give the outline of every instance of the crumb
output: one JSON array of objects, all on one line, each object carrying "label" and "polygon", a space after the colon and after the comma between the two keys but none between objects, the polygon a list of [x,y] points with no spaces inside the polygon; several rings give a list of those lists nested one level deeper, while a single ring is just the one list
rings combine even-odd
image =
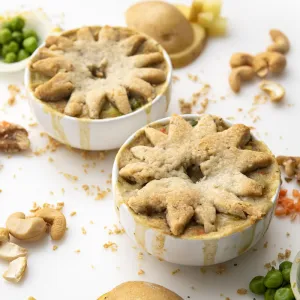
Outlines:
[{"label": "crumb", "polygon": [[288,231],[286,234],[287,237],[290,237],[290,233]]},{"label": "crumb", "polygon": [[244,110],[242,108],[238,108],[238,112],[242,112]]},{"label": "crumb", "polygon": [[203,267],[200,268],[201,273],[205,274],[207,271],[207,269]]},{"label": "crumb", "polygon": [[174,75],[172,77],[172,82],[175,83],[181,79],[177,76],[175,75]]},{"label": "crumb", "polygon": [[195,75],[188,73],[187,75],[190,80],[194,82],[197,82],[198,81],[198,77],[199,76]]},{"label": "crumb", "polygon": [[91,268],[94,269],[95,269],[94,265],[91,265]]},{"label": "crumb", "polygon": [[111,249],[112,252],[116,252],[118,248],[117,244],[113,242],[110,241],[106,243],[102,246],[106,249]]},{"label": "crumb", "polygon": [[263,247],[266,248],[268,247],[268,242],[265,242]]},{"label": "crumb", "polygon": [[247,293],[247,289],[243,288],[241,288],[237,290],[237,294],[242,295],[246,295]]},{"label": "crumb", "polygon": [[285,257],[286,259],[290,258],[291,252],[291,250],[287,249],[285,251]]},{"label": "crumb", "polygon": [[179,271],[180,273],[180,269],[175,269],[177,270],[173,270],[171,274],[174,275],[178,273]]},{"label": "crumb", "polygon": [[179,98],[179,102],[180,112],[183,114],[191,114],[192,112],[192,104],[187,102],[185,102],[185,100],[181,98],[180,100]]},{"label": "crumb", "polygon": [[57,250],[58,246],[57,245],[53,245],[53,249],[52,247],[53,251]]},{"label": "crumb", "polygon": [[115,224],[114,223],[114,227],[113,231],[112,229],[109,229],[109,235],[113,235],[113,234],[117,235],[121,235],[125,233],[125,232],[124,228],[120,228]]},{"label": "crumb", "polygon": [[49,157],[48,156],[48,161],[51,162],[55,161],[52,159],[54,158]]},{"label": "crumb", "polygon": [[222,264],[220,264],[216,266],[216,274],[219,274],[220,275],[224,273],[225,271],[226,273],[226,265]]},{"label": "crumb", "polygon": [[104,173],[105,172],[104,169],[100,169],[102,170],[99,172]]},{"label": "crumb", "polygon": [[192,94],[192,105],[195,106],[198,102],[199,99],[201,95],[201,91],[199,91]]},{"label": "crumb", "polygon": [[278,253],[278,260],[283,260],[285,257],[286,256],[282,253]]},{"label": "crumb", "polygon": [[98,192],[95,198],[95,200],[100,200],[104,199],[108,192],[106,191],[101,191],[103,192]]},{"label": "crumb", "polygon": [[33,297],[32,296],[28,297],[28,299],[26,300],[37,300]]},{"label": "crumb", "polygon": [[267,263],[263,266],[267,269],[271,269],[272,267],[270,263]]},{"label": "crumb", "polygon": [[232,300],[228,297],[226,297],[225,300]]},{"label": "crumb", "polygon": [[139,252],[138,255],[138,259],[143,259],[143,257],[144,257],[142,252]]},{"label": "crumb", "polygon": [[64,202],[57,202],[56,207],[55,209],[58,210],[62,210],[64,206]]},{"label": "crumb", "polygon": [[85,228],[83,226],[81,229],[83,235],[86,235],[87,233]]},{"label": "crumb", "polygon": [[145,271],[141,269],[138,271],[138,275],[144,275],[145,273]]},{"label": "crumb", "polygon": [[76,249],[74,252],[78,254],[82,251],[80,249]]},{"label": "crumb", "polygon": [[50,191],[50,195],[54,195],[53,191]]},{"label": "crumb", "polygon": [[90,219],[90,224],[94,224],[95,223],[91,220]]},{"label": "crumb", "polygon": [[76,211],[74,211],[70,213],[70,216],[75,216],[77,214]]},{"label": "crumb", "polygon": [[200,103],[202,107],[197,113],[200,114],[205,113],[206,110],[208,105],[208,98],[206,98],[202,101],[200,102],[202,103]]},{"label": "crumb", "polygon": [[61,190],[63,195],[65,193],[65,189],[63,188]]},{"label": "crumb", "polygon": [[0,193],[2,193],[2,189],[0,189]]},{"label": "crumb", "polygon": [[276,266],[277,264],[275,260],[274,260],[271,262],[272,266]]},{"label": "crumb", "polygon": [[19,87],[18,87],[15,85],[10,84],[8,87],[8,92],[9,90],[10,95],[7,102],[9,104],[7,105],[13,106],[15,104],[16,100],[17,93],[18,95],[20,91]]},{"label": "crumb", "polygon": [[65,178],[73,182],[77,181],[78,179],[78,177],[67,173],[62,173],[61,171],[61,174],[63,174]]}]

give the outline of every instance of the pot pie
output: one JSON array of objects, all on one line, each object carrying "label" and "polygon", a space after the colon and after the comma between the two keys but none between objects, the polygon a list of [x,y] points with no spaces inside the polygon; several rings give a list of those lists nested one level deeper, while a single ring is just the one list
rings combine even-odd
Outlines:
[{"label": "pot pie", "polygon": [[255,139],[251,136],[249,127],[239,124],[228,127],[222,119],[211,115],[203,115],[196,119],[186,120],[180,116],[173,115],[168,124],[149,126],[139,132],[134,138],[131,143],[122,148],[118,158],[119,175],[117,186],[120,202],[117,206],[124,202],[129,207],[131,212],[137,221],[170,235],[192,238],[207,236],[224,236],[254,223],[268,213],[272,205],[272,200],[280,183],[280,172],[276,161],[269,149],[264,143]]},{"label": "pot pie", "polygon": [[51,36],[47,38],[45,46],[41,48],[30,63],[31,77],[31,87],[36,97],[60,112],[73,117],[96,119],[108,118],[128,114],[153,100],[159,94],[166,79],[168,71],[162,48],[158,43],[144,35],[127,28],[105,26],[103,27],[84,27],[79,29],[68,31],[59,36]]}]

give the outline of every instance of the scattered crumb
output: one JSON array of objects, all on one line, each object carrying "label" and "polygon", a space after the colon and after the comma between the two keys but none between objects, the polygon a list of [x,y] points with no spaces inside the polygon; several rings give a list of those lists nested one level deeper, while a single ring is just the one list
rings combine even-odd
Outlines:
[{"label": "scattered crumb", "polygon": [[174,75],[172,77],[172,82],[175,83],[181,79],[177,76],[175,75]]},{"label": "scattered crumb", "polygon": [[144,256],[142,252],[139,252],[138,255],[138,259],[143,259]]},{"label": "scattered crumb", "polygon": [[267,269],[271,269],[272,267],[270,263],[267,263],[263,266]]},{"label": "scattered crumb", "polygon": [[285,258],[285,254],[282,253],[278,253],[278,260],[283,260]]},{"label": "scattered crumb", "polygon": [[290,258],[291,252],[291,250],[287,249],[285,251],[285,257],[286,259]]},{"label": "scattered crumb", "polygon": [[119,228],[116,224],[112,225],[114,226],[114,229],[109,229],[109,235],[115,235],[113,234],[117,235],[121,235],[125,233],[125,232],[124,228]]},{"label": "scattered crumb", "polygon": [[219,274],[220,275],[224,273],[225,271],[226,273],[226,265],[222,264],[220,264],[216,266],[216,274]]},{"label": "scattered crumb", "polygon": [[266,248],[268,247],[268,242],[265,242],[263,247]]},{"label": "scattered crumb", "polygon": [[205,274],[207,271],[207,269],[203,267],[200,268],[201,273]]},{"label": "scattered crumb", "polygon": [[57,202],[56,206],[56,210],[62,210],[64,206],[64,202]]},{"label": "scattered crumb", "polygon": [[78,177],[67,173],[59,172],[64,175],[65,178],[73,182],[77,181],[78,179]]},{"label": "scattered crumb", "polygon": [[50,163],[54,161],[53,158],[49,157],[48,156],[48,160]]},{"label": "scattered crumb", "polygon": [[9,104],[7,105],[13,106],[15,104],[16,100],[17,93],[18,95],[20,91],[19,87],[18,87],[15,85],[10,84],[8,87],[8,92],[9,90],[10,95],[7,102]]},{"label": "scattered crumb", "polygon": [[290,237],[290,233],[288,231],[286,234],[287,237]]},{"label": "scattered crumb", "polygon": [[53,245],[53,249],[52,247],[53,251],[57,250],[58,246],[57,245]]},{"label": "scattered crumb", "polygon": [[242,108],[238,108],[238,112],[242,112],[244,110]]},{"label": "scattered crumb", "polygon": [[247,289],[243,288],[241,288],[237,290],[237,294],[242,295],[246,295],[247,293]]},{"label": "scattered crumb", "polygon": [[144,275],[145,273],[145,271],[141,269],[138,271],[138,275]]},{"label": "scattered crumb", "polygon": [[180,269],[177,269],[171,272],[173,273],[170,274],[174,275],[178,273],[179,271],[180,273]]},{"label": "scattered crumb", "polygon": [[34,127],[38,126],[38,123],[36,122],[32,123],[29,123],[28,126],[30,127]]},{"label": "scattered crumb", "polygon": [[95,223],[91,220],[90,219],[90,224],[94,224]]},{"label": "scattered crumb", "polygon": [[26,300],[37,300],[33,297],[32,296],[28,297],[28,299]]},{"label": "scattered crumb", "polygon": [[118,248],[117,244],[113,242],[110,241],[106,243],[102,246],[106,249],[111,249],[112,252],[116,252]]},{"label": "scattered crumb", "polygon": [[87,234],[86,229],[83,227],[81,227],[82,234],[85,235]]},{"label": "scattered crumb", "polygon": [[98,192],[95,198],[95,200],[100,200],[104,199],[108,192],[106,191],[102,191]]},{"label": "scattered crumb", "polygon": [[200,103],[202,107],[197,113],[202,114],[203,112],[204,114],[206,110],[208,105],[208,98],[205,98],[205,99],[200,102],[202,103]]},{"label": "scattered crumb", "polygon": [[65,189],[63,188],[61,190],[63,195],[65,193]]},{"label": "scattered crumb", "polygon": [[74,252],[78,254],[82,251],[80,249],[76,249]]},{"label": "scattered crumb", "polygon": [[192,112],[192,104],[188,102],[185,102],[185,100],[181,98],[180,100],[179,98],[179,102],[180,112],[183,114],[191,114]]},{"label": "scattered crumb", "polygon": [[198,77],[199,76],[188,73],[187,75],[190,80],[194,82],[198,82]]},{"label": "scattered crumb", "polygon": [[272,260],[271,264],[273,265],[271,266],[276,266],[277,264],[275,260]]},{"label": "scattered crumb", "polygon": [[78,213],[75,211],[74,211],[70,213],[70,216],[74,216]]},{"label": "scattered crumb", "polygon": [[2,193],[2,189],[0,189],[0,193]]}]

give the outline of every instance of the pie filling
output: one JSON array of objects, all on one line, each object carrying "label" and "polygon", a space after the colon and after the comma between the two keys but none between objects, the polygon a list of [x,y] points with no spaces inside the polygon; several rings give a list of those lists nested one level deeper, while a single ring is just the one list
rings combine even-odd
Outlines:
[{"label": "pie filling", "polygon": [[65,114],[73,117],[97,119],[115,117],[129,113],[152,101],[161,90],[167,75],[167,66],[160,46],[154,41],[134,31],[124,28],[104,26],[105,27],[85,27],[64,33],[60,36],[51,36],[47,38],[45,46],[41,48],[31,63],[31,87],[36,97],[55,109]]},{"label": "pie filling", "polygon": [[175,236],[195,236],[203,234],[232,232],[238,230],[239,226],[255,222],[267,214],[272,205],[272,199],[280,182],[280,175],[278,166],[272,154],[264,143],[253,139],[247,126],[240,124],[227,127],[222,119],[209,115],[203,115],[197,120],[188,121],[179,116],[173,115],[167,125],[155,127],[148,127],[127,146],[120,155],[119,164],[119,178],[118,187],[124,201],[132,211],[135,216],[150,226],[164,231]]}]

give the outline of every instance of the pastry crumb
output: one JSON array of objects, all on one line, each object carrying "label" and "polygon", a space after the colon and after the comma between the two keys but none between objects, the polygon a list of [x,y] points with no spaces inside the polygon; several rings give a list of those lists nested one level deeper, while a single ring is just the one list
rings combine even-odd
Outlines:
[{"label": "pastry crumb", "polygon": [[85,235],[87,234],[86,229],[83,227],[81,227],[82,234]]},{"label": "pastry crumb", "polygon": [[180,272],[180,269],[179,268],[174,270],[170,273],[173,275],[174,275]]},{"label": "pastry crumb", "polygon": [[174,75],[172,77],[172,82],[175,83],[181,79],[177,76],[175,75]]},{"label": "pastry crumb", "polygon": [[138,275],[144,275],[145,273],[145,271],[141,269],[138,271]]},{"label": "pastry crumb", "polygon": [[30,297],[29,296],[27,300],[36,300],[36,298],[35,298],[31,296]]},{"label": "pastry crumb", "polygon": [[119,228],[116,224],[112,225],[114,226],[114,229],[109,229],[109,235],[115,235],[113,234],[117,235],[121,235],[125,233],[125,232],[124,228]]},{"label": "pastry crumb", "polygon": [[57,245],[53,245],[52,249],[54,250],[52,251],[56,251],[58,248],[58,246]]},{"label": "pastry crumb", "polygon": [[285,257],[286,259],[290,258],[291,252],[291,250],[287,249],[285,251]]},{"label": "pastry crumb", "polygon": [[78,213],[75,211],[74,211],[70,213],[70,216],[74,216]]},{"label": "pastry crumb", "polygon": [[265,242],[263,247],[266,248],[268,247],[268,242],[267,241]]},{"label": "pastry crumb", "polygon": [[48,161],[51,162],[55,161],[52,159],[54,158],[49,157],[48,156]]},{"label": "pastry crumb", "polygon": [[116,243],[109,241],[102,246],[106,249],[111,249],[112,252],[116,252],[118,249],[118,247]]},{"label": "pastry crumb", "polygon": [[179,106],[181,114],[191,114],[192,112],[192,103],[186,102],[184,102],[186,101],[182,98],[178,100],[179,102]]},{"label": "pastry crumb", "polygon": [[202,103],[200,103],[202,107],[197,113],[200,114],[205,113],[206,110],[208,105],[208,98],[205,98],[205,99],[200,102]]},{"label": "pastry crumb", "polygon": [[199,79],[197,75],[194,75],[190,73],[187,74],[188,78],[189,79],[194,82],[198,82]]},{"label": "pastry crumb", "polygon": [[76,249],[74,252],[78,254],[82,251],[80,249]]},{"label": "pastry crumb", "polygon": [[20,92],[20,88],[18,86],[11,84],[8,86],[8,90],[10,95],[7,101],[7,102],[9,106],[13,106],[14,105],[16,101],[16,97]]},{"label": "pastry crumb", "polygon": [[66,173],[62,173],[61,171],[61,174],[63,174],[65,178],[73,182],[77,181],[78,180],[78,176],[76,176]]},{"label": "pastry crumb", "polygon": [[237,294],[242,295],[246,295],[248,291],[246,290],[248,289],[243,288],[241,288],[237,290]]},{"label": "pastry crumb", "polygon": [[269,269],[273,268],[272,267],[270,263],[266,263],[264,266],[264,268]]}]

